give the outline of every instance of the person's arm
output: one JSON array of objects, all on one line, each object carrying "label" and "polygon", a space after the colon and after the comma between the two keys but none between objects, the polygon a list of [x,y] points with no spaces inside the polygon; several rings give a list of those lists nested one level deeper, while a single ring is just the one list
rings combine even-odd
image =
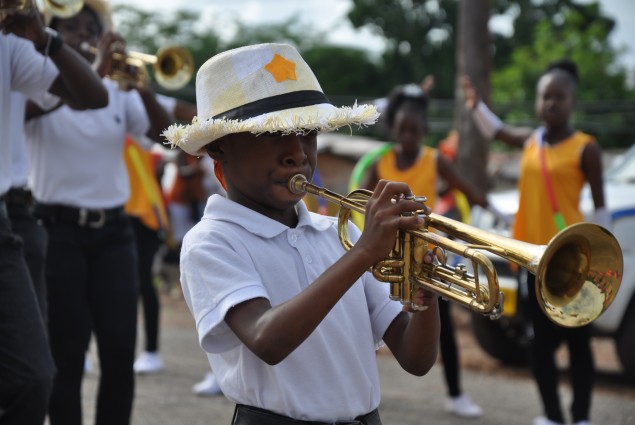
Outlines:
[{"label": "person's arm", "polygon": [[598,143],[588,143],[583,150],[581,160],[581,167],[590,187],[595,209],[594,222],[608,229],[612,227],[610,214],[606,208],[605,203],[603,179],[603,170],[601,149]]},{"label": "person's arm", "polygon": [[468,180],[463,177],[449,160],[440,154],[437,154],[437,169],[440,176],[447,181],[451,188],[455,188],[465,194],[470,204],[475,204],[485,208],[489,207],[486,195]]},{"label": "person's arm", "polygon": [[373,191],[379,180],[377,169],[377,162],[375,162],[368,170],[366,174],[361,183],[360,188],[369,190]]},{"label": "person's arm", "polygon": [[161,135],[162,131],[173,123],[169,114],[157,100],[156,95],[149,86],[149,82],[137,77],[143,74],[144,70],[132,65],[121,63],[123,61],[115,56],[126,56],[125,41],[119,34],[113,31],[106,31],[102,36],[98,44],[95,63],[95,67],[101,77],[110,76],[117,70],[121,71],[129,75],[130,79],[123,82],[125,85],[124,90],[137,90],[143,103],[144,108],[150,124],[149,128],[145,135],[152,140],[158,143],[163,143],[165,139],[164,140]]},{"label": "person's arm", "polygon": [[423,92],[427,95],[429,95],[430,91],[434,88],[435,80],[434,76],[432,75],[428,75],[421,81],[420,86]]},{"label": "person's arm", "polygon": [[173,121],[168,113],[157,100],[153,91],[149,87],[146,86],[142,87],[138,87],[137,89],[143,102],[144,106],[150,122],[150,128],[146,134],[151,139],[159,143],[164,143],[165,139],[162,135],[163,131],[173,123]]},{"label": "person's arm", "polygon": [[[414,229],[422,224],[422,219],[415,215],[403,216],[402,213],[422,209],[422,204],[412,200],[390,201],[401,194],[411,194],[410,188],[404,183],[380,181],[373,195],[366,205],[366,218],[365,229],[356,244],[303,291],[283,304],[273,307],[268,300],[261,298],[253,299],[239,304],[229,310],[225,317],[225,322],[245,345],[256,355],[268,364],[274,365],[282,361],[302,343],[316,328],[333,307],[348,290],[374,263],[386,257],[393,247],[397,229]],[[400,344],[396,343],[397,333],[405,330],[396,326],[389,337],[396,349]],[[417,322],[423,332],[430,328],[435,332],[435,321],[428,325],[424,320]]]},{"label": "person's arm", "polygon": [[190,123],[197,114],[197,110],[196,105],[190,102],[185,101],[178,99],[174,108],[173,114],[175,118],[179,121],[187,122]]},{"label": "person's arm", "polygon": [[65,104],[61,100],[55,105],[49,109],[44,109],[39,106],[32,101],[27,101],[25,108],[25,122],[35,118],[45,115],[54,111],[60,107]]},{"label": "person's arm", "polygon": [[465,107],[469,111],[476,126],[484,137],[490,140],[499,140],[511,146],[519,147],[523,147],[524,143],[531,135],[534,130],[529,127],[519,127],[509,126],[502,122],[489,108],[481,99],[475,87],[473,86],[469,77],[465,76],[461,79],[461,85],[465,99]]},{"label": "person's arm", "polygon": [[70,106],[76,109],[95,109],[105,107],[108,103],[108,94],[101,81],[88,62],[72,49],[66,45],[60,37],[46,30],[38,13],[27,15],[16,14],[7,17],[4,22],[3,33],[11,32],[18,36],[31,40],[38,51],[49,57],[60,73],[47,91],[61,98]]},{"label": "person's arm", "polygon": [[418,304],[424,304],[429,307],[425,311],[409,312],[402,312],[395,318],[384,334],[383,340],[391,351],[402,368],[413,375],[424,376],[435,364],[439,350],[440,323],[438,307],[438,296],[430,292],[419,289],[417,293],[417,297],[423,297],[426,301],[418,300]]}]

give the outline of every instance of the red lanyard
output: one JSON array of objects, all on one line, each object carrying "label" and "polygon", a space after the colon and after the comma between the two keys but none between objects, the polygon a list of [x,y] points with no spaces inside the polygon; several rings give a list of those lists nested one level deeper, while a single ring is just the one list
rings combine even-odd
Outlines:
[{"label": "red lanyard", "polygon": [[563,230],[566,226],[564,218],[559,210],[557,201],[550,176],[547,170],[544,143],[544,128],[540,127],[537,131],[535,136],[538,144],[540,160],[541,170],[547,196],[553,215],[554,222],[556,226],[557,231]]}]

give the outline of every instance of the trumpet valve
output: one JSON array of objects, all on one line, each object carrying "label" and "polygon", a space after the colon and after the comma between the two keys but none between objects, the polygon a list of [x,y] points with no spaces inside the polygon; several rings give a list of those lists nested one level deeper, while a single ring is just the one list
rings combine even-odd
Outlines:
[{"label": "trumpet valve", "polygon": [[454,272],[458,277],[462,279],[466,279],[468,276],[468,272],[465,264],[460,263],[455,266],[454,271]]}]

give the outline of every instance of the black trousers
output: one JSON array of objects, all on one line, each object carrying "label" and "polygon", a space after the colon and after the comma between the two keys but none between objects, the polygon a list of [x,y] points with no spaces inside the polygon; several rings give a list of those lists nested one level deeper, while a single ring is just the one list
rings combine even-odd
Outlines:
[{"label": "black trousers", "polygon": [[78,425],[82,424],[81,386],[84,369],[84,359],[92,331],[96,340],[101,372],[97,400],[95,425],[125,425],[130,423],[134,394],[134,377],[133,366],[135,350],[138,295],[137,258],[134,236],[128,217],[123,214],[109,213],[106,220],[91,218],[82,226],[66,211],[58,216],[45,214],[56,209],[41,209],[36,208],[36,215],[43,220],[49,235],[46,270],[49,310],[49,334],[53,356],[58,370],[50,402],[49,417],[51,425]]},{"label": "black trousers", "polygon": [[440,322],[441,326],[440,331],[440,347],[444,376],[447,387],[447,392],[450,397],[457,397],[461,395],[460,380],[459,356],[453,321],[451,315],[451,303],[439,297],[439,306]]},{"label": "black trousers", "polygon": [[559,378],[555,357],[555,352],[562,342],[566,342],[568,347],[570,368],[569,373],[573,394],[573,400],[570,409],[573,422],[588,420],[591,407],[592,392],[594,381],[594,361],[591,346],[591,329],[589,325],[577,328],[569,328],[561,327],[552,322],[542,311],[535,295],[535,275],[528,273],[527,277],[528,295],[526,302],[527,308],[527,315],[533,328],[534,337],[530,347],[530,361],[535,379],[537,384],[545,415],[551,421],[565,423],[558,390]]},{"label": "black trousers", "polygon": [[297,420],[286,416],[280,415],[270,411],[254,407],[242,405],[237,405],[235,409],[232,425],[382,425],[378,411],[376,409],[369,413],[358,417],[350,421],[341,421],[325,423],[321,422]]},{"label": "black trousers", "polygon": [[156,288],[154,287],[152,268],[156,254],[160,245],[160,239],[157,232],[147,227],[137,217],[131,217],[131,220],[136,241],[138,261],[138,270],[140,294],[143,308],[144,327],[145,335],[145,351],[150,352],[157,352],[159,348],[160,303]]},{"label": "black trousers", "polygon": [[28,267],[40,310],[44,321],[46,324],[48,314],[47,309],[47,300],[44,268],[47,242],[47,234],[45,229],[33,216],[30,203],[25,200],[7,202],[7,208],[13,232],[22,238],[24,245],[24,253],[26,262]]},{"label": "black trousers", "polygon": [[24,258],[21,239],[12,232],[4,201],[0,200],[0,425],[43,425],[45,418],[55,369],[49,348],[44,325],[36,299],[29,273]]}]

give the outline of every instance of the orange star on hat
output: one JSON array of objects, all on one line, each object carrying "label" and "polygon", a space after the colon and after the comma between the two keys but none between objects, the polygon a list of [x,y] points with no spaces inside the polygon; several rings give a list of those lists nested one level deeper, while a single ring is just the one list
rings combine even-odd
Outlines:
[{"label": "orange star on hat", "polygon": [[297,79],[295,71],[296,67],[296,63],[288,60],[278,54],[274,54],[273,58],[264,68],[273,75],[274,79],[278,82],[282,82],[288,79],[295,80]]}]

